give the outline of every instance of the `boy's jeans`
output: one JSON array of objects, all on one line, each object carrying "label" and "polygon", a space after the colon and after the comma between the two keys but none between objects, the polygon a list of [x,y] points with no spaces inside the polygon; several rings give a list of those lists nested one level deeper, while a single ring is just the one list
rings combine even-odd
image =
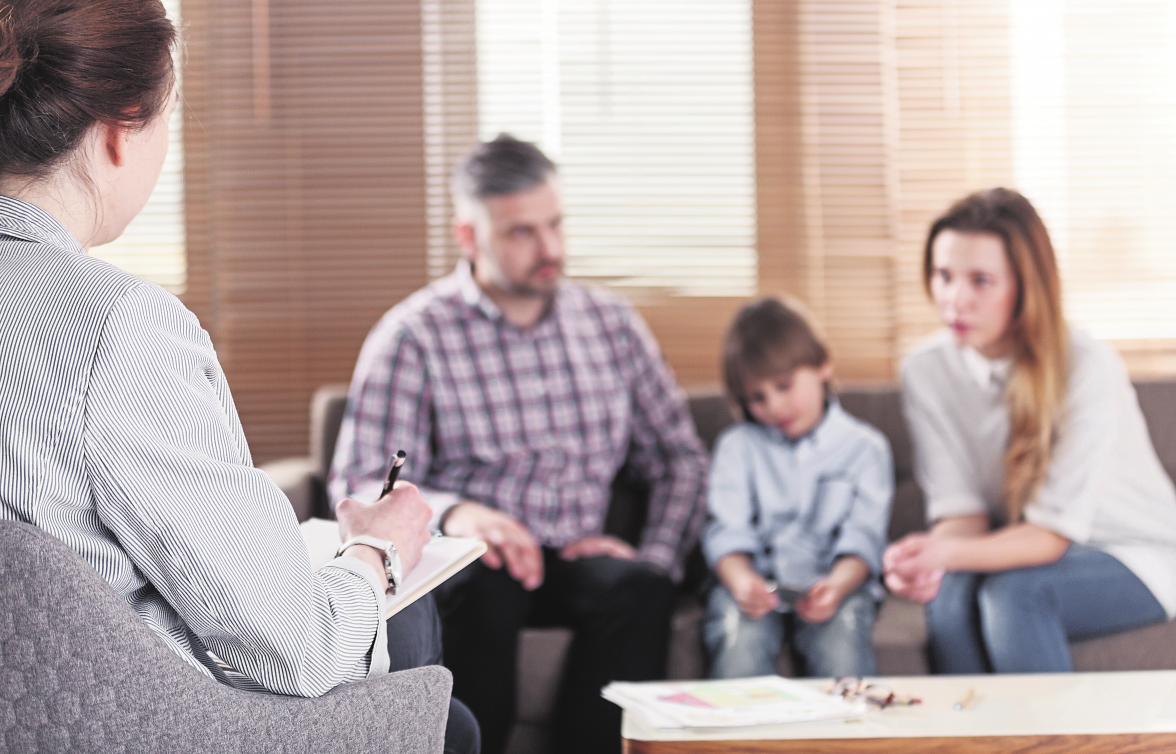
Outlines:
[{"label": "boy's jeans", "polygon": [[710,660],[709,678],[736,678],[776,674],[775,659],[784,647],[786,624],[791,624],[791,640],[798,654],[804,659],[804,675],[819,677],[866,676],[877,674],[877,664],[872,642],[872,632],[878,609],[877,603],[864,585],[846,597],[833,617],[824,623],[810,624],[794,614],[784,614],[773,611],[758,620],[751,620],[742,613],[729,591],[720,583],[711,588],[703,624],[703,636]]}]

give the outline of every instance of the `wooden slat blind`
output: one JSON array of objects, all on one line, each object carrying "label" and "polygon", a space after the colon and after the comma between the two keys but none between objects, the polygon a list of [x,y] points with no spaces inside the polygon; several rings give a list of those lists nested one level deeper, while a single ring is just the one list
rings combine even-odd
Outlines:
[{"label": "wooden slat blind", "polygon": [[[807,229],[802,249],[791,244],[792,269],[804,279],[787,287],[802,294],[824,320],[842,376],[852,379],[893,378],[900,357],[936,326],[919,278],[922,246],[929,222],[959,196],[997,184],[1019,188],[1038,206],[1051,230],[1061,263],[1068,317],[1118,345],[1135,374],[1172,373],[1176,363],[1176,203],[1176,93],[1170,84],[1176,71],[1176,12],[1169,3],[1143,0],[1109,4],[1064,0],[796,0],[761,3],[757,18],[795,14],[793,27],[778,26],[778,41],[757,32],[756,43],[799,50],[798,73],[787,72],[802,129],[795,143],[802,170],[801,206],[764,170],[759,178],[761,233],[767,192],[784,198],[783,207]],[[772,82],[780,77],[757,63],[757,97],[778,95]],[[774,250],[760,245],[761,265]]]},{"label": "wooden slat blind", "polygon": [[185,297],[213,338],[234,394],[256,461],[306,451],[308,398],[318,384],[349,379],[364,334],[387,308],[426,282],[427,243],[422,88],[421,6],[418,1],[364,0],[330,3],[294,0],[185,0],[184,14],[189,27],[185,77],[189,289]]},{"label": "wooden slat blind", "polygon": [[1012,185],[1007,4],[988,0],[905,0],[894,5],[896,102],[898,109],[898,141],[893,156],[898,188],[896,207],[899,239],[894,298],[896,309],[895,368],[897,359],[936,327],[938,322],[926,298],[922,278],[923,245],[929,224],[955,200],[972,191],[998,185]]},{"label": "wooden slat blind", "polygon": [[755,207],[750,4],[744,0],[476,0],[479,130],[484,139],[505,131],[536,142],[559,163],[565,202],[570,274],[632,292],[635,297],[747,295],[755,290]]},{"label": "wooden slat blind", "polygon": [[460,253],[451,230],[453,210],[449,189],[449,179],[454,166],[478,141],[477,61],[475,0],[422,0],[422,21],[424,124],[428,213],[428,272],[431,280],[452,272]]},{"label": "wooden slat blind", "polygon": [[1176,372],[1176,136],[1176,12],[1159,0],[1105,4],[1067,0],[628,0],[337,0],[185,0],[185,198],[188,256],[186,298],[214,337],[259,461],[303,449],[307,398],[315,385],[348,377],[364,333],[387,307],[454,265],[447,180],[452,164],[474,141],[507,129],[542,143],[563,165],[574,274],[619,287],[639,305],[683,383],[716,383],[719,341],[735,309],[753,292],[788,292],[803,298],[823,321],[842,381],[893,379],[902,354],[937,325],[919,279],[922,242],[929,221],[960,195],[995,184],[1019,187],[1041,208],[1060,248],[1069,314],[1116,341],[1137,373]]}]

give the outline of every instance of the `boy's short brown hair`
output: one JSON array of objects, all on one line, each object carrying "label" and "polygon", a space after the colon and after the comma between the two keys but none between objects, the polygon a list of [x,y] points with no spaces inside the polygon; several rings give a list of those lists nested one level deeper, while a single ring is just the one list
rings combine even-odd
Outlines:
[{"label": "boy's short brown hair", "polygon": [[763,379],[790,372],[801,366],[820,368],[830,360],[828,350],[796,303],[784,301],[775,297],[764,297],[749,303],[736,316],[725,337],[722,355],[722,365],[725,387],[731,400],[740,407],[745,419],[752,420],[748,407],[746,385],[749,379]]}]

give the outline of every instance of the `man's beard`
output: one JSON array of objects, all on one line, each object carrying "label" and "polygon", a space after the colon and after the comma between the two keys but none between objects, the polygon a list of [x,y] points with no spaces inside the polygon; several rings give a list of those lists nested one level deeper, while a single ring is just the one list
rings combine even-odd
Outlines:
[{"label": "man's beard", "polygon": [[[533,266],[524,277],[522,282],[516,282],[507,280],[499,267],[498,274],[500,288],[510,295],[550,299],[553,295],[563,274],[563,265],[544,262]],[[554,268],[557,274],[551,279],[551,285],[542,287],[533,285],[529,282],[536,274],[547,268]]]}]

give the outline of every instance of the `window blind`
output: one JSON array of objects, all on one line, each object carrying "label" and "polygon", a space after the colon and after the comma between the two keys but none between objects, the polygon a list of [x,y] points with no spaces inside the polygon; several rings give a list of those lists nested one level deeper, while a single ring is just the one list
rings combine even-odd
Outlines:
[{"label": "window blind", "polygon": [[[956,199],[972,191],[1001,184],[1020,189],[1037,206],[1049,228],[1059,256],[1068,318],[1121,348],[1135,374],[1171,373],[1176,366],[1176,231],[1176,92],[1170,84],[1176,71],[1176,10],[1170,3],[1140,0],[1111,4],[1074,0],[903,0],[899,2],[801,0],[795,4],[794,42],[798,51],[794,114],[802,125],[797,140],[802,205],[792,212],[805,226],[804,244],[792,250],[804,280],[790,287],[805,297],[825,322],[841,374],[852,379],[893,379],[901,356],[938,325],[921,286],[922,247],[929,222]],[[757,94],[772,94],[768,83],[757,81]]]},{"label": "window blind", "polygon": [[427,251],[422,76],[421,0],[352,0],[324,3],[313,0],[183,0],[188,33],[185,75],[185,196],[188,224],[189,280],[184,299],[209,332],[226,373],[256,462],[306,453],[309,399],[318,385],[349,380],[366,332],[387,309],[427,282]]},{"label": "window blind", "polygon": [[570,275],[629,291],[632,296],[743,296],[756,288],[753,94],[750,2],[737,0],[476,0],[478,134],[487,140],[504,131],[539,144],[560,166],[565,205]]},{"label": "window blind", "polygon": [[1037,199],[1057,245],[1065,288],[1067,316],[1085,325],[1097,337],[1119,341],[1129,348],[1139,348],[1140,342],[1176,339],[1176,158],[1176,8],[1169,1],[1125,0],[1111,4],[1074,0],[1013,0],[1010,6],[1014,45],[1011,58],[1015,98],[1013,125],[1016,182]]},{"label": "window blind", "polygon": [[891,380],[903,354],[938,325],[920,281],[922,242],[930,220],[969,191],[996,185],[1020,187],[1041,210],[1060,249],[1068,315],[1119,346],[1135,373],[1176,373],[1176,269],[1172,212],[1176,177],[1173,9],[1158,1],[1026,0],[466,0],[184,0],[188,60],[184,73],[184,198],[188,255],[185,301],[196,310],[217,345],[258,460],[303,451],[307,400],[316,385],[348,378],[364,334],[383,310],[454,265],[447,187],[449,169],[476,140],[507,130],[539,142],[563,166],[572,274],[616,287],[637,302],[683,384],[716,383],[719,341],[733,313],[753,292],[788,292],[803,298],[823,321],[842,381]]}]

